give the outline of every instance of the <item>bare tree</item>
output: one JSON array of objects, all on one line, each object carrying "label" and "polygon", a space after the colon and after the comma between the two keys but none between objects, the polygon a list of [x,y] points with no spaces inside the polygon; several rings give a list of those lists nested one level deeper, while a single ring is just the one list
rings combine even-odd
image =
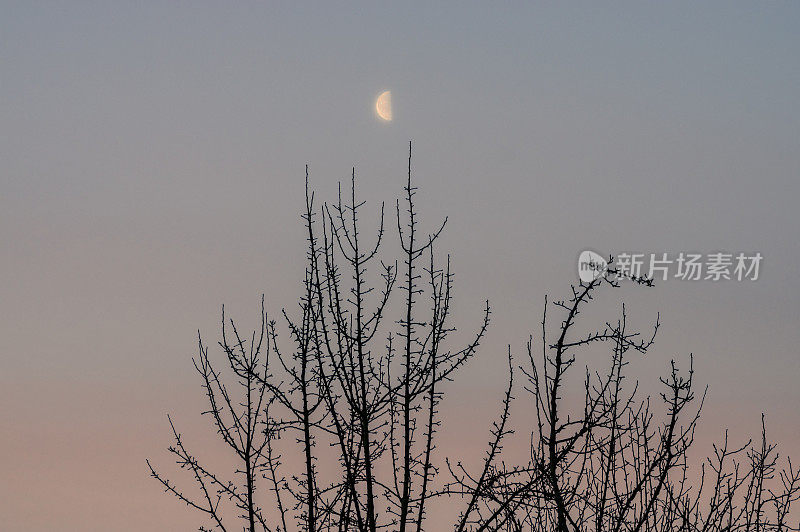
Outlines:
[{"label": "bare tree", "polygon": [[[687,452],[692,445],[706,391],[696,399],[691,355],[688,370],[681,372],[674,360],[660,381],[662,388],[656,399],[640,393],[639,383],[625,387],[625,370],[630,352],[645,354],[653,344],[660,323],[656,320],[651,336],[629,330],[625,305],[619,318],[599,330],[576,332],[580,314],[600,287],[618,288],[624,276],[612,264],[598,279],[572,287],[571,298],[552,303],[563,315],[553,333],[548,330],[548,302],[542,320],[542,352],[537,358],[532,340],[527,345],[528,366],[520,368],[526,378],[525,389],[535,406],[536,422],[530,436],[530,461],[513,466],[499,460],[503,440],[513,432],[507,428],[512,388],[505,395],[500,422],[495,424],[489,449],[480,474],[470,474],[462,465],[452,468],[449,493],[470,494],[469,503],[461,515],[456,530],[563,531],[669,531],[798,530],[789,524],[791,506],[800,496],[800,469],[794,469],[790,460],[785,469],[779,469],[775,444],[768,444],[763,430],[760,445],[730,449],[727,440],[707,462],[715,477],[711,493],[707,496],[706,465],[701,466],[697,489],[692,488]],[[583,377],[583,400],[570,408],[564,396],[565,384],[577,361],[579,352],[599,343],[610,345],[609,366],[603,371],[590,371],[587,364]],[[652,286],[652,280],[632,277],[633,284]],[[743,453],[747,458],[746,466],[734,459]]]},{"label": "bare tree", "polygon": [[[781,467],[775,445],[767,441],[765,428],[758,443],[731,448],[726,438],[696,473],[688,460],[706,391],[696,394],[691,355],[684,371],[672,360],[655,395],[643,393],[638,383],[628,383],[626,372],[631,357],[646,354],[655,341],[659,320],[647,336],[630,329],[625,304],[619,316],[598,328],[585,330],[580,317],[599,291],[617,289],[624,282],[649,288],[653,283],[647,278],[626,278],[613,265],[593,281],[573,286],[568,299],[545,303],[541,333],[541,352],[530,337],[522,366],[516,363],[508,346],[509,377],[497,419],[491,424],[485,458],[474,468],[454,459],[438,463],[436,449],[443,387],[476,353],[490,322],[488,301],[477,329],[465,344],[453,347],[451,316],[453,285],[450,257],[436,254],[446,218],[429,233],[422,230],[416,206],[409,144],[408,177],[394,213],[399,244],[397,257],[386,251],[386,209],[381,205],[375,234],[365,235],[361,218],[365,204],[357,199],[354,169],[346,195],[340,186],[337,201],[317,207],[306,167],[306,204],[303,212],[307,255],[297,307],[282,310],[281,326],[267,318],[262,297],[259,330],[244,338],[223,310],[221,347],[223,363],[219,370],[201,339],[194,363],[205,391],[206,415],[238,465],[226,475],[214,472],[191,454],[170,417],[174,443],[168,448],[180,468],[189,471],[195,488],[181,489],[147,462],[153,477],[172,495],[207,518],[204,530],[333,531],[424,530],[432,504],[453,512],[454,531],[746,531],[799,530],[791,508],[800,495],[800,468]],[[504,446],[525,435],[529,457],[520,464],[506,458]],[[584,352],[598,349],[609,354],[601,365],[578,370]],[[522,429],[511,412],[521,402],[533,416],[532,426]],[[553,308],[561,315],[554,323],[549,317]],[[277,332],[284,327],[288,333],[284,341]]]},{"label": "bare tree", "polygon": [[271,444],[272,439],[280,427],[273,422],[270,411],[274,399],[269,393],[264,379],[269,363],[270,339],[266,332],[268,327],[262,301],[262,324],[259,334],[253,333],[248,344],[240,335],[233,322],[227,323],[223,309],[221,346],[227,360],[227,367],[233,375],[235,392],[231,392],[223,377],[210,360],[207,347],[199,339],[198,356],[194,361],[194,366],[201,377],[209,407],[203,414],[212,418],[215,429],[226,445],[232,450],[240,465],[234,472],[239,481],[224,478],[204,467],[187,448],[180,434],[170,418],[175,443],[168,450],[175,456],[178,465],[191,473],[202,495],[194,499],[157,473],[148,460],[151,473],[167,490],[189,506],[206,514],[219,530],[228,530],[223,520],[225,503],[232,503],[238,515],[249,523],[249,530],[256,530],[256,524],[266,527],[265,515],[255,502],[256,483],[260,472],[274,463]]},{"label": "bare tree", "polygon": [[[253,335],[249,345],[237,335],[233,322],[224,325],[221,345],[246,400],[240,403],[227,390],[202,344],[198,367],[206,388],[210,414],[219,434],[243,461],[241,490],[213,475],[184,451],[180,435],[175,431],[176,445],[169,450],[179,456],[179,466],[191,468],[204,496],[205,503],[196,502],[151,467],[151,473],[171,494],[208,515],[214,525],[223,530],[223,502],[229,500],[238,505],[248,530],[334,530],[423,529],[427,500],[440,495],[431,489],[437,470],[433,461],[442,381],[450,380],[475,353],[489,323],[490,310],[487,302],[482,320],[472,340],[457,348],[448,347],[453,279],[448,256],[440,265],[434,249],[447,220],[431,233],[422,233],[415,208],[409,145],[408,177],[402,203],[398,200],[395,212],[401,252],[400,260],[386,261],[381,255],[385,231],[384,209],[381,205],[379,228],[371,243],[366,244],[359,217],[364,204],[356,199],[354,170],[347,200],[340,191],[338,201],[315,210],[313,193],[307,188],[304,218],[307,234],[307,263],[297,317],[287,310],[282,314],[292,341],[291,354],[283,353],[274,322],[265,320],[260,335]],[[292,434],[303,458],[302,474],[283,475],[277,440],[282,434]],[[253,500],[258,480],[267,480],[271,493],[270,511],[264,513]],[[321,456],[338,461],[341,475],[323,479],[316,465]],[[235,342],[228,346],[226,327],[235,331]],[[392,321],[386,314],[398,310],[400,315]],[[392,298],[399,289],[403,298]]]}]

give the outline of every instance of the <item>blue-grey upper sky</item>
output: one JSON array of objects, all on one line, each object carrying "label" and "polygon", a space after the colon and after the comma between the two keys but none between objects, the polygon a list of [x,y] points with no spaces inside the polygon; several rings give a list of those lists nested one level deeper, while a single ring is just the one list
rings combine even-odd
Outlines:
[{"label": "blue-grey upper sky", "polygon": [[[629,301],[644,325],[661,310],[664,334],[641,375],[694,352],[698,380],[711,386],[705,418],[709,439],[730,425],[744,438],[767,411],[773,434],[799,454],[800,247],[798,242],[800,183],[800,4],[789,2],[467,4],[339,5],[174,2],[2,3],[0,10],[0,259],[0,427],[0,514],[10,530],[167,530],[195,524],[147,478],[144,456],[158,456],[169,435],[164,415],[167,410],[202,435],[201,395],[190,366],[197,328],[215,339],[220,303],[255,325],[261,292],[274,312],[291,305],[301,278],[303,181],[305,163],[320,199],[334,199],[337,184],[355,166],[363,198],[393,204],[403,184],[409,139],[414,141],[414,167],[424,224],[432,228],[444,214],[452,221],[444,238],[457,274],[457,315],[467,330],[476,322],[483,298],[494,302],[494,322],[484,350],[452,391],[452,441],[459,441],[475,411],[491,416],[498,397],[505,343],[520,352],[529,333],[536,333],[544,294],[563,296],[576,278],[576,259],[582,249],[616,252],[759,252],[765,257],[758,282],[667,281]],[[382,123],[374,114],[374,98],[385,89],[392,92],[394,121]],[[615,297],[605,300],[611,314],[620,309]]]}]

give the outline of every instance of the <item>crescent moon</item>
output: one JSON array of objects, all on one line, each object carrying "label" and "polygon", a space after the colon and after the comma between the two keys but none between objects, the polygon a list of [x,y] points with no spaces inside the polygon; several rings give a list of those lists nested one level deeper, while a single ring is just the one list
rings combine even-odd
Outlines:
[{"label": "crescent moon", "polygon": [[392,120],[391,92],[388,90],[381,93],[378,97],[376,101],[375,107],[378,117],[387,122]]}]

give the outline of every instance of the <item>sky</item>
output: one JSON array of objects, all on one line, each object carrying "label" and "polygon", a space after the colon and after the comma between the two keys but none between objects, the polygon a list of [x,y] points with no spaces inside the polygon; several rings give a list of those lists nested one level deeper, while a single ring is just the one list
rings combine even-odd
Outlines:
[{"label": "sky", "polygon": [[[295,304],[304,254],[301,220],[305,164],[320,200],[331,200],[355,167],[360,194],[374,211],[402,194],[409,140],[414,142],[413,166],[423,226],[433,229],[445,214],[450,220],[443,240],[456,272],[456,315],[466,332],[477,326],[483,300],[493,302],[493,321],[484,348],[449,391],[444,437],[456,454],[480,448],[488,437],[479,417],[492,418],[503,390],[505,345],[521,355],[529,334],[537,334],[544,296],[565,297],[577,279],[577,257],[585,248],[607,253],[759,252],[764,256],[758,281],[666,281],[647,291],[624,292],[629,310],[645,328],[660,311],[662,326],[655,349],[635,369],[648,391],[656,391],[654,374],[693,352],[696,380],[709,386],[698,446],[721,437],[726,426],[742,441],[759,429],[761,412],[784,453],[800,455],[800,298],[797,200],[800,196],[800,4],[788,2],[556,3],[325,4],[176,2],[2,3],[0,22],[0,162],[0,510],[4,529],[19,531],[189,530],[200,522],[150,480],[144,458],[169,466],[167,411],[201,448],[209,443],[200,387],[191,365],[198,333],[216,340],[221,304],[255,327],[262,292],[272,313]],[[386,89],[392,93],[393,121],[380,121],[374,113],[375,98]],[[610,317],[620,310],[618,293],[597,302]]]}]

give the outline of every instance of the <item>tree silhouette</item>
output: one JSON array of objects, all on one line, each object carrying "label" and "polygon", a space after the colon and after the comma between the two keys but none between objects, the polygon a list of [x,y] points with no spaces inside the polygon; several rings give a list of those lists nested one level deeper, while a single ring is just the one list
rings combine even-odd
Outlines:
[{"label": "tree silhouette", "polygon": [[[541,353],[530,337],[523,366],[515,363],[508,347],[509,378],[498,418],[492,425],[484,459],[474,469],[448,456],[442,465],[435,461],[442,383],[453,379],[478,349],[490,321],[488,301],[472,338],[464,345],[452,345],[451,311],[453,278],[449,257],[436,254],[446,218],[431,233],[421,230],[415,208],[410,146],[404,197],[394,205],[400,254],[393,260],[385,259],[385,208],[381,204],[378,228],[368,242],[359,217],[365,204],[357,199],[354,169],[348,195],[317,209],[306,167],[306,265],[297,309],[283,310],[281,320],[289,334],[285,351],[276,320],[268,319],[262,298],[260,329],[244,337],[222,310],[221,370],[200,338],[194,365],[200,376],[214,429],[239,464],[225,475],[209,470],[188,449],[170,417],[174,441],[168,449],[181,469],[187,470],[195,483],[193,491],[181,489],[147,462],[152,476],[172,495],[207,518],[207,530],[330,531],[424,530],[432,501],[450,501],[454,531],[570,531],[736,531],[799,530],[791,505],[800,495],[800,468],[782,467],[774,444],[768,442],[764,427],[759,442],[730,447],[727,435],[694,477],[687,459],[706,392],[696,396],[691,357],[685,372],[672,360],[655,398],[641,392],[638,383],[627,383],[626,368],[632,355],[646,353],[653,344],[660,323],[647,336],[628,329],[627,310],[598,330],[580,332],[580,316],[599,290],[618,289],[623,282],[650,288],[649,278],[625,278],[611,260],[608,270],[592,281],[573,286],[569,298],[545,304],[541,333]],[[580,404],[565,395],[583,351],[605,346],[609,355],[606,369],[583,371]],[[502,449],[511,435],[529,433],[529,460],[518,464],[505,458]],[[533,427],[512,426],[512,404],[527,401],[535,415]],[[515,400],[517,374],[522,373],[523,391]],[[562,315],[554,324],[547,318],[552,307]],[[285,452],[298,459],[283,461]]]}]

